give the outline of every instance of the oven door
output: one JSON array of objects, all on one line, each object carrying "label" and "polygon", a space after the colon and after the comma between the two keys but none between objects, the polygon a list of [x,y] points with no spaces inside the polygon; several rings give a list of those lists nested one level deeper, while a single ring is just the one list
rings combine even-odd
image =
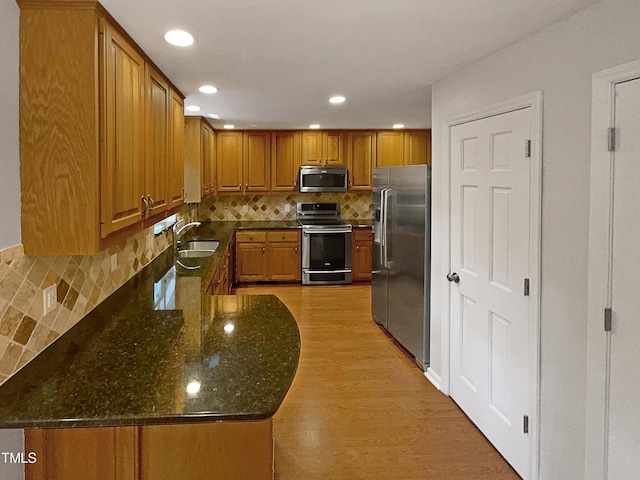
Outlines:
[{"label": "oven door", "polygon": [[352,265],[351,247],[352,239],[352,229],[345,228],[323,229],[303,228],[302,243],[302,285],[327,284],[348,284],[352,283],[351,269]]}]

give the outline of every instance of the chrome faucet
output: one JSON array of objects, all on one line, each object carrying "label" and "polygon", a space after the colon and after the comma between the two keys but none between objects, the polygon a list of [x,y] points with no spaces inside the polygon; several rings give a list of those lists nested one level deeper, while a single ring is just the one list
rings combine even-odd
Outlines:
[{"label": "chrome faucet", "polygon": [[200,226],[202,222],[195,221],[197,222],[191,222],[186,224],[179,228],[178,229],[179,224],[185,221],[185,219],[178,220],[173,226],[173,241],[174,253],[177,252],[177,249],[180,237],[185,230],[193,226]]}]

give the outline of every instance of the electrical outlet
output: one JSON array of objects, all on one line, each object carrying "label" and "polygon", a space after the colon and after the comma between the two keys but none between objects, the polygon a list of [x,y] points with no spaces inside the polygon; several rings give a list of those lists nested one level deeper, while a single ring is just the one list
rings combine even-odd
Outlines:
[{"label": "electrical outlet", "polygon": [[242,211],[243,213],[247,213],[248,211],[248,207],[247,205],[243,205]]},{"label": "electrical outlet", "polygon": [[48,287],[43,290],[43,316],[45,316],[49,313],[53,311],[57,306],[57,285],[54,283]]},{"label": "electrical outlet", "polygon": [[149,233],[146,237],[146,250],[150,250],[152,247],[152,235],[150,234]]},{"label": "electrical outlet", "polygon": [[365,211],[369,211],[370,210],[370,206],[369,204],[365,204]]},{"label": "electrical outlet", "polygon": [[113,272],[117,269],[118,263],[117,253],[115,253],[111,255],[111,272]]},{"label": "electrical outlet", "polygon": [[284,211],[286,212],[290,212],[291,208],[291,206],[288,202],[286,205],[285,203]]}]

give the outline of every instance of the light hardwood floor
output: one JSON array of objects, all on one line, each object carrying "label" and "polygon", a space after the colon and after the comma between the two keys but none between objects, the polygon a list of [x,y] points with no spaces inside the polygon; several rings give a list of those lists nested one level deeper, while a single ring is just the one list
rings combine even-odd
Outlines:
[{"label": "light hardwood floor", "polygon": [[432,386],[415,365],[372,320],[370,314],[370,285],[304,287],[279,285],[242,287],[235,290],[237,294],[275,293],[289,308],[298,322],[302,341],[300,364],[292,386],[274,420],[276,480],[399,480],[516,479],[520,478],[455,404]]}]

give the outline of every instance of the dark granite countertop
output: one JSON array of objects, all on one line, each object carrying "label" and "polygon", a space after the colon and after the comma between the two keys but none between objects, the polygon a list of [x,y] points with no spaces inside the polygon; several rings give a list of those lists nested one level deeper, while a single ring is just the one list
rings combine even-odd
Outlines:
[{"label": "dark granite countertop", "polygon": [[190,230],[189,237],[217,238],[221,244],[214,256],[204,259],[182,259],[183,266],[175,264],[172,248],[168,249],[0,387],[0,428],[22,428],[141,425],[265,419],[271,417],[280,406],[294,377],[300,353],[300,336],[295,320],[284,304],[273,295],[237,296],[207,296],[206,290],[234,231],[240,222],[215,222]]},{"label": "dark granite countertop", "polygon": [[373,223],[372,219],[345,219],[343,220],[351,224],[353,228],[371,228],[373,224]]}]

